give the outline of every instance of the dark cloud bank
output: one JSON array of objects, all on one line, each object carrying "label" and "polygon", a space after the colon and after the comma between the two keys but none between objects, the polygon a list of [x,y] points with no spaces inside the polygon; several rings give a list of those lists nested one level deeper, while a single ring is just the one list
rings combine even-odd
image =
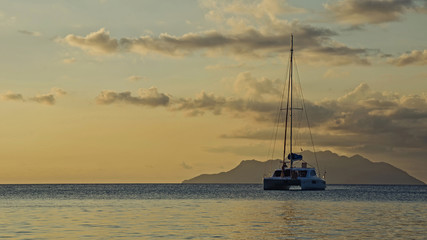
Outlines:
[{"label": "dark cloud bank", "polygon": [[[358,152],[396,152],[417,156],[426,153],[425,146],[427,146],[427,95],[411,95],[403,96],[393,93],[382,93],[371,90],[367,84],[362,83],[349,93],[335,100],[327,100],[314,103],[307,100],[305,105],[309,113],[313,132],[317,140],[316,144],[326,147],[333,146]],[[122,92],[104,91],[96,98],[99,104],[112,104],[116,103],[155,107],[163,107],[169,111],[181,111],[190,116],[202,115],[208,113],[216,115],[225,115],[229,117],[245,118],[249,123],[251,119],[268,128],[276,118],[279,96],[275,99],[266,99],[262,93],[259,100],[248,100],[254,98],[242,97],[223,97],[210,93],[202,92],[193,98],[177,98],[165,93],[159,93],[156,88],[141,89],[139,95],[134,96],[129,92]],[[222,136],[229,138],[244,138],[265,139],[271,136],[271,132],[267,132],[251,131],[237,131]],[[254,90],[255,85],[248,84],[247,92],[258,94],[264,90]]]},{"label": "dark cloud bank", "polygon": [[288,51],[290,43],[290,36],[292,32],[299,41],[296,45],[303,56],[306,51],[308,60],[317,61],[328,54],[331,65],[350,64],[360,64],[365,65],[370,64],[367,56],[375,54],[377,50],[373,50],[361,48],[353,48],[336,43],[330,38],[338,33],[329,29],[323,28],[318,28],[307,25],[296,23],[284,25],[281,32],[266,32],[253,28],[249,28],[240,32],[232,33],[234,32],[222,33],[215,30],[193,33],[188,33],[181,36],[175,36],[164,33],[157,37],[149,36],[142,36],[138,38],[122,38],[119,40],[110,37],[110,33],[103,28],[97,31],[84,36],[79,36],[71,34],[60,40],[71,46],[78,47],[86,51],[91,54],[99,55],[108,54],[114,54],[122,52],[132,52],[142,55],[157,54],[174,57],[179,57],[191,55],[197,53],[207,53],[211,56],[216,55],[226,55],[234,57],[254,57],[254,58],[271,56]]}]

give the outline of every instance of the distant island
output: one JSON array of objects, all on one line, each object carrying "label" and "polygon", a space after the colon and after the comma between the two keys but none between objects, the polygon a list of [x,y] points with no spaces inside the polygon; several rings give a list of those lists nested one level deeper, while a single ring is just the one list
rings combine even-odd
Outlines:
[{"label": "distant island", "polygon": [[[387,163],[381,162],[373,162],[359,155],[355,155],[351,157],[341,156],[329,151],[324,151],[316,153],[320,168],[318,175],[322,176],[325,172],[326,180],[328,184],[387,184],[410,185],[424,185],[425,183],[411,176],[406,172]],[[281,160],[276,159],[263,162],[255,160],[244,160],[236,167],[228,171],[215,174],[203,174],[195,177],[188,180],[184,180],[183,183],[262,183],[263,177],[270,176],[273,171],[281,166]],[[317,165],[312,151],[304,151],[302,154],[306,162],[313,166]]]}]

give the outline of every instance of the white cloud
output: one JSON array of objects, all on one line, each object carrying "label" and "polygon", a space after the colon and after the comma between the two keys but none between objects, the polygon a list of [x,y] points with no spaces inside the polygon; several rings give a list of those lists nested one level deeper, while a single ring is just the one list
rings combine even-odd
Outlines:
[{"label": "white cloud", "polygon": [[234,83],[234,91],[237,93],[241,93],[244,97],[249,98],[260,99],[264,97],[272,96],[276,97],[280,96],[281,90],[283,87],[283,83],[279,79],[273,80],[268,79],[264,78],[257,79],[248,72],[239,73]]},{"label": "white cloud", "polygon": [[163,93],[159,93],[156,87],[152,87],[148,89],[139,89],[139,96],[132,96],[132,93],[128,91],[124,92],[117,92],[109,90],[105,90],[100,93],[96,98],[97,103],[107,105],[105,104],[121,103],[139,105],[156,107],[157,106],[167,106],[170,100],[169,96]]},{"label": "white cloud", "polygon": [[427,65],[427,50],[419,51],[421,50],[414,50],[408,54],[403,54],[400,56],[396,58],[390,58],[388,62],[397,66],[416,65]]},{"label": "white cloud", "polygon": [[117,52],[119,49],[119,45],[116,39],[112,39],[110,36],[110,33],[103,28],[102,28],[97,31],[89,34],[84,37],[77,36],[72,34],[67,35],[67,36],[61,40],[72,46],[78,47],[82,49],[87,51],[88,53],[97,55],[100,54],[111,54]]},{"label": "white cloud", "polygon": [[412,0],[342,0],[324,4],[325,9],[332,13],[335,19],[342,23],[353,25],[373,24],[377,24],[400,20],[403,15],[409,10],[416,9],[416,6]]}]

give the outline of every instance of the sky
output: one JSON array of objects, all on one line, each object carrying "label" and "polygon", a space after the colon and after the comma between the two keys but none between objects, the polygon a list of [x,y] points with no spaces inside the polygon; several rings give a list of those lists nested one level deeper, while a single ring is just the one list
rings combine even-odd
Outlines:
[{"label": "sky", "polygon": [[206,173],[216,173],[229,170],[245,159],[268,160],[271,135],[288,65],[290,37],[293,33],[298,76],[302,87],[316,150],[329,150],[346,157],[358,154],[373,161],[383,161],[400,168],[427,183],[427,30],[427,0],[378,0],[298,1],[294,0],[232,1],[206,1],[186,0],[178,1],[132,0],[44,1],[0,1],[0,164],[0,183],[175,183]]}]

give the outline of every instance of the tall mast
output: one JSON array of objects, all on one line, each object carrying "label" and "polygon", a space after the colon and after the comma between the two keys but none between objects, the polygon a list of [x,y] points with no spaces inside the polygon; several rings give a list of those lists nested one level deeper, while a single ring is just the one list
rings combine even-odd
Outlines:
[{"label": "tall mast", "polygon": [[[288,127],[289,109],[290,111],[289,104],[290,106],[291,88],[291,80],[292,62],[292,58],[293,40],[293,36],[291,33],[291,44],[290,67],[291,70],[289,71],[288,80],[287,85],[288,83],[287,92],[286,108],[285,121],[285,131],[284,135],[283,154],[283,164],[282,168],[284,168],[286,165],[285,160],[286,162],[286,152]],[[280,110],[285,110],[281,108]]]},{"label": "tall mast", "polygon": [[290,96],[290,153],[291,169],[293,166],[293,161],[292,142],[292,126],[293,120],[292,116],[293,100],[293,34],[291,34],[291,46],[290,55],[291,53],[290,60],[290,71],[289,78]]}]

